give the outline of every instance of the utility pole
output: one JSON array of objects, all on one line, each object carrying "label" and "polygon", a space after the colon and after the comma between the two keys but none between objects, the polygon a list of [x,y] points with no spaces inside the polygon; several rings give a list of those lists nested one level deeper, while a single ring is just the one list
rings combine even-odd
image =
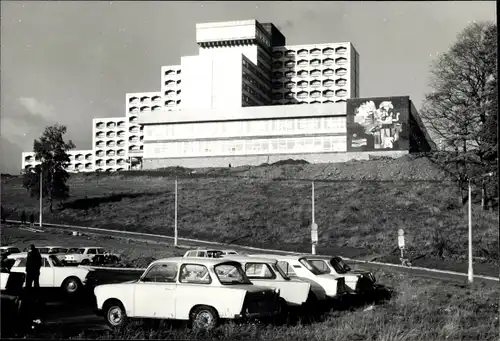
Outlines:
[{"label": "utility pole", "polygon": [[40,164],[40,168],[39,185],[39,227],[42,228],[42,214],[43,209],[42,205],[43,201],[43,173],[42,164]]},{"label": "utility pole", "polygon": [[176,176],[175,183],[175,209],[174,228],[174,246],[177,246],[178,244],[178,225],[177,221],[178,211],[178,187],[177,178]]},{"label": "utility pole", "polygon": [[312,213],[311,234],[311,245],[312,249],[311,252],[314,256],[316,253],[316,244],[318,240],[318,227],[316,223],[315,222],[315,195],[314,180],[312,183]]},{"label": "utility pole", "polygon": [[472,247],[472,209],[471,180],[469,177],[468,182],[468,254],[468,279],[469,283],[473,283],[473,259],[472,254],[473,256]]}]

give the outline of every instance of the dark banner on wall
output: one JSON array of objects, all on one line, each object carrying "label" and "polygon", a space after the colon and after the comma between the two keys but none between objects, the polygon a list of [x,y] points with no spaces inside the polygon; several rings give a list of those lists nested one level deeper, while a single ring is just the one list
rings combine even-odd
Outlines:
[{"label": "dark banner on wall", "polygon": [[409,146],[409,126],[408,122],[409,114],[409,96],[402,97],[353,98],[347,101],[347,152],[366,151],[399,150],[408,150]]}]

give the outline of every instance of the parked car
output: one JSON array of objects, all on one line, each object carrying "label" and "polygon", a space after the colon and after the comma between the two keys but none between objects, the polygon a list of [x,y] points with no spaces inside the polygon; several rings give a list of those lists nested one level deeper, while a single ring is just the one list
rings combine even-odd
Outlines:
[{"label": "parked car", "polygon": [[[94,270],[90,269],[71,266],[65,266],[55,255],[41,254],[42,258],[42,266],[40,270],[40,274],[39,281],[40,287],[55,288],[62,288],[66,294],[77,294],[85,285],[93,286],[95,279],[93,275]],[[8,256],[8,258],[15,259],[15,261],[10,271],[20,273],[25,273],[27,253],[21,253]]]},{"label": "parked car", "polygon": [[18,247],[12,246],[3,246],[1,247],[0,248],[0,255],[2,255],[6,254],[7,256],[11,254],[20,253],[21,251]]},{"label": "parked car", "polygon": [[97,258],[100,262],[106,260],[117,262],[120,258],[120,256],[106,251],[103,247],[82,247],[78,248],[71,248],[65,256],[64,260],[66,264],[71,264],[90,265],[93,261],[96,256],[98,256]]},{"label": "parked car", "polygon": [[[257,257],[274,258],[278,260],[277,265],[289,278],[298,278],[320,287],[324,290],[325,295],[328,300],[334,299],[335,300],[341,299],[343,295],[347,294],[344,277],[334,276],[330,274],[325,274],[308,261],[304,256],[290,255],[252,254],[251,257]],[[321,297],[316,296],[315,299],[321,302]]]},{"label": "parked car", "polygon": [[234,250],[212,249],[208,249],[201,248],[194,250],[190,250],[185,253],[183,257],[200,257],[215,258],[219,258],[226,255],[236,255],[240,254],[236,251]]},{"label": "parked car", "polygon": [[97,314],[102,315],[110,327],[117,327],[123,325],[127,318],[173,319],[190,321],[194,328],[207,330],[215,327],[221,319],[242,319],[256,317],[272,317],[278,313],[279,295],[279,290],[253,285],[248,278],[238,262],[225,259],[176,257],[153,261],[138,280],[123,283],[99,285],[94,290],[97,302]]},{"label": "parked car", "polygon": [[376,281],[375,277],[370,271],[356,270],[352,270],[344,261],[341,257],[335,256],[309,255],[305,255],[304,258],[325,274],[331,274],[335,276],[341,276],[345,278],[346,285],[351,293],[362,293],[374,290],[374,285]]},{"label": "parked car", "polygon": [[278,261],[275,259],[228,255],[223,257],[240,263],[250,281],[256,285],[267,287],[276,288],[280,290],[280,313],[284,319],[290,313],[298,308],[307,308],[308,300],[311,296],[311,284],[296,278],[292,279],[285,274],[277,265]]},{"label": "parked car", "polygon": [[[36,247],[41,254],[45,253],[46,254],[51,254],[55,255],[58,259],[62,261],[64,260],[66,255],[69,250],[70,249],[65,247],[59,246],[36,246]],[[29,250],[25,250],[26,252]]]}]

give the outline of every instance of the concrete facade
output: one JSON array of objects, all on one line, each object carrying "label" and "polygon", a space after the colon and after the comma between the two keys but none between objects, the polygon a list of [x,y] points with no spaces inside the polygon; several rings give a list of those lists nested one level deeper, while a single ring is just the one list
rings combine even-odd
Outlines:
[{"label": "concrete facade", "polygon": [[262,155],[242,156],[228,156],[196,158],[167,158],[145,159],[143,165],[143,169],[150,170],[161,168],[178,166],[190,168],[215,167],[228,167],[230,164],[232,167],[245,166],[260,165],[264,163],[273,163],[282,160],[290,159],[301,160],[305,160],[311,163],[323,163],[346,162],[350,160],[368,160],[370,156],[384,156],[396,158],[408,154],[408,151],[383,151],[379,152],[368,152],[350,153],[338,152],[340,153],[294,154]]}]

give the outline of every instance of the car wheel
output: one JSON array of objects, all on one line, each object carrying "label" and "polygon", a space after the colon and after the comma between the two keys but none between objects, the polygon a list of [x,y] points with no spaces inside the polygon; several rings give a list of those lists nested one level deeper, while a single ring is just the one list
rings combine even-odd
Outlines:
[{"label": "car wheel", "polygon": [[284,299],[280,297],[278,304],[278,312],[274,320],[274,324],[281,325],[285,324],[286,325],[290,323],[290,313],[288,305]]},{"label": "car wheel", "polygon": [[124,308],[122,304],[118,301],[113,301],[105,304],[104,314],[105,318],[108,325],[113,328],[117,328],[123,326],[126,322],[126,313]]},{"label": "car wheel", "polygon": [[62,285],[63,290],[66,294],[73,295],[78,292],[81,286],[81,282],[78,278],[74,277],[70,277],[66,279],[65,279]]},{"label": "car wheel", "polygon": [[202,330],[207,331],[214,329],[217,326],[219,317],[217,312],[214,308],[207,306],[200,306],[195,308],[191,311],[190,318],[191,323],[193,329],[198,331]]},{"label": "car wheel", "polygon": [[83,265],[89,265],[90,264],[90,260],[89,259],[86,259],[82,260],[80,264]]}]

